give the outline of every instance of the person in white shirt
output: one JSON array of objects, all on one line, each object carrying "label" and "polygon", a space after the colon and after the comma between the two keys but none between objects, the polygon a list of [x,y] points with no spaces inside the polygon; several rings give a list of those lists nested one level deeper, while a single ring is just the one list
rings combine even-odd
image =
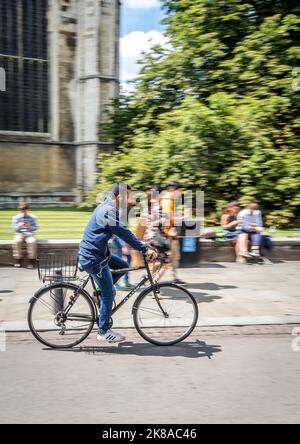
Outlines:
[{"label": "person in white shirt", "polygon": [[28,212],[29,208],[28,204],[24,203],[19,206],[21,213],[13,217],[12,224],[13,228],[15,232],[15,236],[13,242],[13,254],[15,261],[15,267],[21,267],[22,250],[22,246],[24,242],[26,243],[29,260],[28,268],[33,268],[35,263],[36,255],[36,239],[34,233],[38,229],[37,220],[36,216],[33,215]]},{"label": "person in white shirt", "polygon": [[249,254],[248,249],[240,250],[240,255],[244,257],[254,256],[255,257],[260,257],[260,250],[262,238],[263,224],[262,214],[257,203],[250,203],[246,208],[242,210],[238,213],[237,218],[240,223],[238,226],[242,233],[243,234],[247,235],[248,239],[251,243],[251,251]]}]

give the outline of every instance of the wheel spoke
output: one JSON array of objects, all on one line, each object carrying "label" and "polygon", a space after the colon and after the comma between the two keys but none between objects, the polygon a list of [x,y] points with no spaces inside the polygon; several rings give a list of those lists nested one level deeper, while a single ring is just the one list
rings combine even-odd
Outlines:
[{"label": "wheel spoke", "polygon": [[163,316],[163,314],[161,310],[151,308],[147,307],[140,307],[139,310],[142,311],[153,313],[157,313]]},{"label": "wheel spoke", "polygon": [[163,345],[173,344],[182,340],[189,335],[196,325],[198,316],[198,310],[197,305],[192,295],[185,289],[180,287],[176,287],[168,284],[159,284],[159,302],[164,312],[163,314],[161,308],[153,308],[155,298],[151,289],[139,298],[137,309],[134,313],[134,320],[136,328],[143,337],[150,342]]},{"label": "wheel spoke", "polygon": [[[90,333],[93,328],[95,320],[94,305],[80,288],[73,285],[62,284],[46,287],[41,291],[40,296],[33,300],[30,306],[28,316],[29,326],[32,332],[37,339],[44,344],[51,347],[71,347],[81,342]],[[69,313],[57,309],[55,304],[59,304],[63,307],[69,295],[71,301],[74,294],[75,291],[78,297],[73,304]],[[61,297],[56,297],[58,293]]]},{"label": "wheel spoke", "polygon": [[40,298],[39,302],[42,304],[52,312],[53,310],[53,306],[48,303],[42,300],[44,299]]}]

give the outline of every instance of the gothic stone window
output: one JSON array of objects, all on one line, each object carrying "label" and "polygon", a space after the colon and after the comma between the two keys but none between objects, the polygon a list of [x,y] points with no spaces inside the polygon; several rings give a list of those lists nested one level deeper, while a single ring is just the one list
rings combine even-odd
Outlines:
[{"label": "gothic stone window", "polygon": [[48,65],[47,42],[47,18],[48,0],[0,0],[0,68],[5,70],[6,87],[4,92],[0,90],[0,131],[12,131],[44,133],[48,132]]}]

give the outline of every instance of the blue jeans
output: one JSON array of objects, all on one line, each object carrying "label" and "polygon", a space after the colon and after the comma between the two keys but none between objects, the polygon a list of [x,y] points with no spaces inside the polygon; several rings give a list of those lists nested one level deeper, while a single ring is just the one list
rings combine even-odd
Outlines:
[{"label": "blue jeans", "polygon": [[261,246],[262,239],[262,235],[261,232],[256,231],[252,231],[246,226],[245,225],[242,229],[242,232],[248,234],[248,238],[251,243],[252,246],[259,247]]},{"label": "blue jeans", "polygon": [[114,285],[125,273],[121,273],[116,275],[112,275],[111,270],[116,270],[130,267],[128,263],[122,259],[121,259],[116,256],[111,256],[110,259],[103,264],[104,266],[100,267],[101,262],[96,260],[92,261],[81,256],[79,258],[80,265],[87,273],[91,274],[96,284],[100,288],[101,294],[101,300],[99,322],[99,334],[105,333],[110,327],[110,320],[112,313],[112,308],[116,293]]}]

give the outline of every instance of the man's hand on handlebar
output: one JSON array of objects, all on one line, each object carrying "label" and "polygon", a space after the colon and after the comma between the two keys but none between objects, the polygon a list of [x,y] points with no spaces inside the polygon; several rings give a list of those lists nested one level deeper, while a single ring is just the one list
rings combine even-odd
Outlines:
[{"label": "man's hand on handlebar", "polygon": [[152,247],[149,246],[148,250],[145,253],[145,257],[148,261],[153,262],[158,258],[158,254],[156,250]]}]

